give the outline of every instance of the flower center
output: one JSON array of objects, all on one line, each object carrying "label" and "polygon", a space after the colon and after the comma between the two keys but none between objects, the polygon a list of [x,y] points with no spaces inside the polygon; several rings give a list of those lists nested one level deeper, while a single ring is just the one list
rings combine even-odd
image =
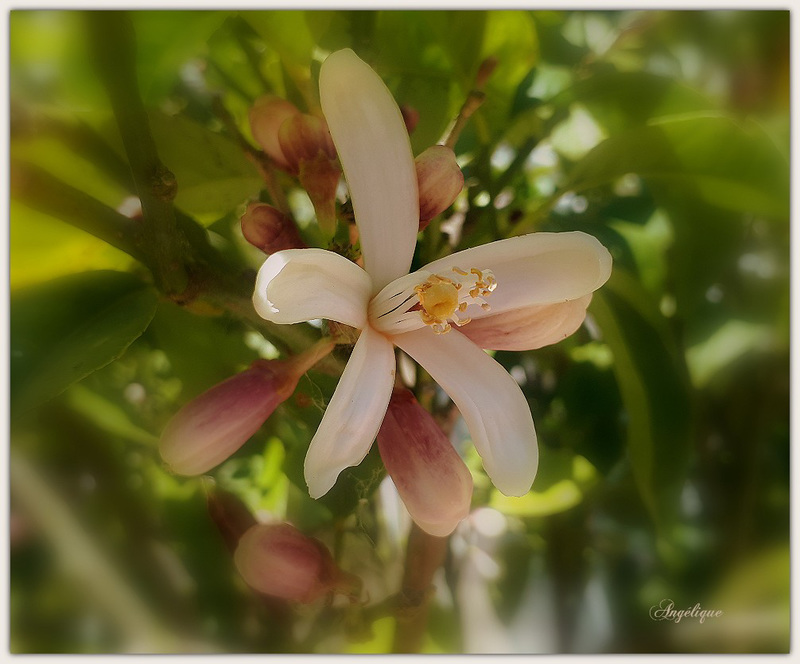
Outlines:
[{"label": "flower center", "polygon": [[444,334],[451,329],[450,320],[458,326],[463,326],[470,322],[471,318],[461,318],[458,314],[463,314],[469,305],[478,304],[483,310],[489,310],[490,306],[483,298],[489,296],[498,285],[490,270],[480,270],[473,268],[468,272],[453,266],[454,279],[435,274],[430,275],[425,282],[414,287],[421,306],[421,318],[436,334]]},{"label": "flower center", "polygon": [[486,299],[497,288],[497,282],[491,271],[474,268],[467,271],[454,267],[444,274],[438,274],[422,271],[407,275],[390,284],[369,303],[369,318],[372,326],[379,331],[395,334],[419,328],[420,321],[439,335],[451,330],[451,323],[461,327],[472,320],[464,315],[470,305],[476,305],[487,311],[490,307]]}]

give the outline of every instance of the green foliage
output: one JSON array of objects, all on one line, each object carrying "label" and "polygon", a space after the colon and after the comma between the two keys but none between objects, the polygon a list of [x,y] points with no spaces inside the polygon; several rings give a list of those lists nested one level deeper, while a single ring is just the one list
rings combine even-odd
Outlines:
[{"label": "green foliage", "polygon": [[56,396],[71,384],[82,379],[121,356],[132,342],[146,329],[156,311],[157,299],[155,291],[130,274],[119,272],[89,272],[71,276],[15,292],[11,302],[11,377],[12,403],[15,411],[24,412]]},{"label": "green foliage", "polygon": [[[531,406],[540,440],[540,472],[529,494],[515,499],[493,489],[463,425],[427,375],[417,368],[416,396],[443,423],[474,477],[473,512],[453,536],[429,603],[428,626],[419,646],[425,651],[782,652],[788,648],[789,380],[789,12],[724,11],[135,11],[113,28],[133,38],[103,45],[118,55],[104,84],[91,31],[105,20],[80,11],[16,10],[10,14],[10,140],[11,648],[13,652],[390,652],[395,635],[420,616],[396,596],[404,571],[408,515],[382,482],[385,472],[375,445],[360,466],[344,470],[332,491],[319,501],[309,498],[303,474],[304,456],[345,364],[347,350],[340,348],[303,377],[296,391],[232,457],[200,479],[176,476],[163,466],[156,444],[166,422],[188,401],[257,361],[301,352],[325,331],[311,325],[275,326],[260,320],[251,307],[254,270],[265,257],[242,237],[238,217],[250,201],[269,202],[297,221],[306,243],[320,239],[311,206],[297,179],[265,162],[248,124],[249,107],[263,93],[285,97],[304,112],[318,113],[317,72],[327,52],[351,47],[379,73],[399,103],[420,114],[410,138],[415,155],[443,138],[473,89],[486,95],[454,144],[467,183],[458,200],[419,235],[415,267],[453,251],[527,232],[580,230],[598,237],[615,258],[612,277],[594,296],[585,325],[559,344],[528,352],[494,354],[518,381]],[[217,489],[258,520],[286,520],[323,542],[341,568],[362,578],[364,603],[296,607],[252,592],[239,577],[230,557],[230,523],[210,508]],[[649,608],[664,599],[723,611],[725,618],[669,625],[649,619]],[[110,98],[141,100],[141,118],[131,105],[113,108]],[[353,253],[345,222],[335,240]],[[130,199],[150,200],[142,215]]]}]

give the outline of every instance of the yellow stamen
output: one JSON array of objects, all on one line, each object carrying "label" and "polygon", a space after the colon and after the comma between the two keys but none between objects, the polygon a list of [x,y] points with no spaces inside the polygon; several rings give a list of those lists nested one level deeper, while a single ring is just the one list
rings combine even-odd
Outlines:
[{"label": "yellow stamen", "polygon": [[[470,322],[472,318],[461,318],[458,314],[463,314],[470,304],[477,304],[485,311],[489,310],[489,304],[482,299],[494,291],[497,285],[496,280],[490,270],[483,271],[473,268],[468,272],[454,266],[451,271],[458,276],[452,279],[433,273],[422,283],[414,287],[421,308],[420,316],[424,324],[429,326],[437,334],[447,333],[451,328],[450,321],[460,327]],[[461,289],[464,285],[468,286],[466,295]],[[461,280],[457,277],[469,277]]]}]

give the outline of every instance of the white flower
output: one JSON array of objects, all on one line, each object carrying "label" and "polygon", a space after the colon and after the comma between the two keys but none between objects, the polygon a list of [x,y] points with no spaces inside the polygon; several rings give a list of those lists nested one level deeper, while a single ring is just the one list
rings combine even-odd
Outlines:
[{"label": "white flower", "polygon": [[409,274],[419,223],[417,178],[407,131],[397,104],[379,77],[349,49],[330,54],[320,70],[320,100],[348,185],[361,241],[364,269],[336,253],[320,249],[292,249],[272,254],[259,271],[253,301],[258,314],[269,321],[286,325],[324,317],[362,330],[306,456],[305,475],[312,498],[326,494],[344,468],[358,464],[368,452],[384,418],[395,380],[394,346],[398,346],[424,367],[455,403],[464,418],[487,473],[501,492],[517,496],[528,493],[539,463],[536,435],[528,403],[514,379],[481,348],[519,350],[536,348],[559,341],[579,328],[592,294],[610,276],[611,255],[594,237],[581,233],[537,233],[499,241],[450,255]]}]

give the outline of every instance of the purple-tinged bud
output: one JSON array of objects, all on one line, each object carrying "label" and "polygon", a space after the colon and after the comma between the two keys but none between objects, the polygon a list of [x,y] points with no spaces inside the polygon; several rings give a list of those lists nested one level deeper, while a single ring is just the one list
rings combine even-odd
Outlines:
[{"label": "purple-tinged bud", "polygon": [[400,105],[400,110],[408,133],[411,134],[418,124],[420,118],[420,114],[418,110],[411,106],[406,104]]},{"label": "purple-tinged bud", "polygon": [[325,120],[309,114],[298,114],[288,118],[281,124],[278,134],[281,149],[289,165],[295,173],[300,170],[301,161],[312,161],[321,156],[329,160],[336,160],[336,150]]},{"label": "purple-tinged bud", "polygon": [[455,153],[449,147],[442,145],[433,145],[416,157],[415,161],[419,190],[420,224],[420,230],[424,229],[432,218],[441,213],[451,205],[463,188],[464,176],[456,161]]},{"label": "purple-tinged bud", "polygon": [[301,237],[295,224],[289,217],[273,207],[263,203],[255,202],[248,205],[246,212],[241,218],[241,227],[243,235],[247,241],[267,254],[271,254],[286,249],[303,248],[307,246]]},{"label": "purple-tinged bud", "polygon": [[421,529],[433,536],[442,537],[449,535],[469,513],[473,484],[470,472],[430,413],[421,407],[411,392],[403,388],[395,388],[386,415],[377,437],[380,454],[386,468],[412,518]]},{"label": "purple-tinged bud", "polygon": [[232,455],[256,432],[277,407],[292,394],[301,376],[317,362],[330,352],[335,345],[332,341],[324,339],[305,352],[287,360],[258,360],[248,369],[216,385],[181,408],[168,423],[162,434],[159,447],[162,458],[174,473],[187,476],[203,474]]},{"label": "purple-tinged bud", "polygon": [[293,172],[297,174],[300,183],[306,191],[313,204],[319,225],[328,234],[332,236],[335,232],[336,218],[336,193],[341,174],[341,169],[337,159],[336,150],[325,120],[308,114],[301,114],[287,119],[281,126],[279,134],[281,147]]},{"label": "purple-tinged bud", "polygon": [[256,100],[249,113],[251,131],[255,140],[278,167],[284,170],[291,170],[286,158],[280,146],[279,131],[282,124],[287,119],[300,114],[299,110],[291,103],[279,97],[272,95],[265,95]]},{"label": "purple-tinged bud", "polygon": [[241,538],[234,554],[234,562],[239,572],[247,584],[261,593],[300,603],[310,603],[331,592],[343,592],[353,597],[357,595],[360,588],[360,581],[355,577],[341,571],[324,545],[316,539],[308,537],[286,522],[273,524],[258,524],[248,529]]}]

